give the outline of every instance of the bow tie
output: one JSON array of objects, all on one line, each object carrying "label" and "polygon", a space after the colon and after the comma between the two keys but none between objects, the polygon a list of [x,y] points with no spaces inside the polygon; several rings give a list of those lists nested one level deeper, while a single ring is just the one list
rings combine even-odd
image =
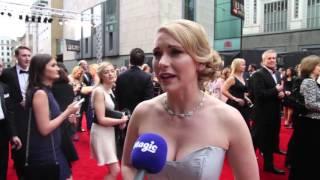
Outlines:
[{"label": "bow tie", "polygon": [[20,70],[19,73],[21,74],[25,73],[28,74],[30,72],[28,71]]}]

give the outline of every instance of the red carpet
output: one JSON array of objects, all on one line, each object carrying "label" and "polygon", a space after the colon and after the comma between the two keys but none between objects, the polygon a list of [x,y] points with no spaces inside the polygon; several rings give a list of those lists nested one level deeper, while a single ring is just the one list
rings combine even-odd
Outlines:
[{"label": "red carpet", "polygon": [[[98,167],[95,161],[90,158],[89,141],[89,137],[88,132],[80,133],[80,140],[75,143],[80,157],[80,160],[74,163],[72,170],[73,172],[73,180],[102,180],[107,171],[107,167]],[[262,171],[263,159],[259,154],[258,159],[261,180],[287,180],[287,172],[285,176],[281,175],[275,175],[271,173],[266,173]],[[291,129],[286,129],[282,127],[280,136],[281,138],[281,146],[280,144],[281,149],[286,150],[288,141],[291,135],[292,131]],[[232,180],[233,176],[230,168],[226,160],[223,170],[222,175],[220,179],[223,180]],[[285,156],[276,155],[275,160],[275,164],[277,168],[284,169],[284,162]],[[12,161],[10,161],[9,164],[8,176],[8,180],[15,180],[17,179],[13,168]],[[121,180],[120,176],[118,179]]]}]

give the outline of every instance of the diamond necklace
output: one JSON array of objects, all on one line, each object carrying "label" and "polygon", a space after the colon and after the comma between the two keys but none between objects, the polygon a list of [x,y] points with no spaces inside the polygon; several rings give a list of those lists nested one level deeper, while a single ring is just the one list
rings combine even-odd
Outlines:
[{"label": "diamond necklace", "polygon": [[166,112],[171,116],[177,116],[177,117],[182,119],[187,118],[189,118],[194,115],[194,113],[202,107],[204,103],[204,96],[205,96],[204,92],[201,91],[202,96],[200,101],[198,105],[196,106],[190,111],[183,113],[177,113],[173,111],[173,110],[169,108],[167,100],[167,97],[164,101],[163,105]]}]

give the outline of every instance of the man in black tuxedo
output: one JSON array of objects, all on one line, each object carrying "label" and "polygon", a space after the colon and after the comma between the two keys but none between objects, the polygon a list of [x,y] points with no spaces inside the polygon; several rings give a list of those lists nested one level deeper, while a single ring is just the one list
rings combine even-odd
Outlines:
[{"label": "man in black tuxedo", "polygon": [[[6,180],[8,164],[9,148],[9,141],[11,138],[11,133],[13,117],[12,107],[10,101],[10,96],[8,87],[4,83],[0,82],[0,180]],[[13,145],[17,147],[17,148],[21,148],[21,144],[20,140],[16,137],[12,139]],[[0,76],[2,75],[3,67],[3,62],[4,61],[0,60]]]},{"label": "man in black tuxedo", "polygon": [[277,61],[276,63],[277,53],[273,50],[266,50],[262,55],[262,68],[255,72],[252,77],[252,88],[255,102],[256,134],[257,145],[263,154],[264,160],[264,171],[271,172],[277,174],[282,174],[286,173],[282,170],[275,168],[273,162],[273,153],[279,152],[279,138],[281,118],[280,111],[281,113],[281,100],[285,95],[283,91],[283,85],[281,85],[280,72],[276,71]]},{"label": "man in black tuxedo", "polygon": [[[153,98],[154,94],[154,89],[151,75],[142,71],[142,66],[144,62],[145,57],[143,49],[138,48],[133,48],[130,53],[130,60],[131,68],[124,72],[120,74],[116,81],[115,96],[117,104],[117,109],[121,110],[128,109],[132,113],[134,109],[140,102]],[[117,148],[117,154],[121,159],[122,154],[122,150],[126,133],[126,128],[123,130],[116,128]]]},{"label": "man in black tuxedo", "polygon": [[[31,51],[28,47],[24,46],[19,46],[15,51],[15,57],[17,61],[17,64],[11,68],[5,69],[1,77],[1,81],[8,85],[9,89],[10,97],[12,103],[14,115],[14,121],[12,122],[13,126],[12,131],[12,136],[19,139],[22,143],[22,148],[17,148],[16,144],[12,150],[12,157],[14,161],[15,168],[19,179],[23,179],[23,168],[25,160],[25,146],[27,131],[27,110],[25,110],[25,95],[27,87],[28,79],[29,75],[28,72],[29,66],[31,59]],[[13,143],[17,144],[16,142]]]},{"label": "man in black tuxedo", "polygon": [[128,109],[132,112],[139,102],[153,98],[154,94],[152,80],[151,75],[141,70],[141,66],[143,65],[145,56],[143,50],[139,48],[134,48],[130,53],[130,60],[131,68],[125,72],[121,73],[117,79],[116,84],[115,94],[118,105],[118,109],[120,110],[124,109]]},{"label": "man in black tuxedo", "polygon": [[[93,115],[90,103],[91,92],[93,88],[91,88],[91,90],[84,93],[85,92],[81,91],[82,97],[86,99],[85,100],[84,103],[82,103],[80,111],[80,120],[78,126],[78,131],[84,131],[81,126],[82,126],[82,120],[83,112],[85,112],[86,116],[87,126],[88,132],[91,128],[91,127],[93,120]],[[80,60],[79,62],[79,66],[81,67],[83,71],[83,75],[82,80],[83,84],[87,87],[92,86],[94,85],[93,78],[89,71],[89,67],[87,61],[83,60]],[[87,90],[89,89],[88,87]]]}]

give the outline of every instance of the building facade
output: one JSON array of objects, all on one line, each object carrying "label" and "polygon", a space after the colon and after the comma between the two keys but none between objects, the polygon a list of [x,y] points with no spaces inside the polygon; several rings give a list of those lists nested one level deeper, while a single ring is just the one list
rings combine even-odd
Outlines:
[{"label": "building facade", "polygon": [[[214,7],[215,18],[214,19],[214,49],[220,52],[228,52],[239,51],[240,47],[241,27],[241,19],[237,17],[231,15],[231,0],[215,0]],[[247,0],[244,2],[246,3],[248,1]]]},{"label": "building facade", "polygon": [[0,57],[2,60],[5,68],[6,67],[10,67],[14,64],[13,59],[14,53],[15,41],[7,37],[0,37]]},{"label": "building facade", "polygon": [[320,50],[320,0],[245,0],[245,19],[243,31],[243,38],[242,45],[243,49],[257,49],[262,50],[272,48],[282,53],[297,51]]},{"label": "building facade", "polygon": [[[198,22],[204,26],[210,39],[210,43],[213,47],[214,29],[214,0],[177,0],[173,1],[169,0],[141,0],[137,1],[125,0],[107,0],[98,2],[96,4],[82,3],[90,6],[78,8],[84,14],[93,14],[95,18],[92,21],[92,26],[86,24],[81,26],[81,37],[80,41],[81,47],[80,54],[73,53],[74,57],[68,56],[68,59],[86,59],[90,62],[96,62],[99,58],[110,61],[114,64],[121,66],[129,64],[129,54],[132,48],[142,48],[147,53],[147,61],[150,62],[152,58],[152,51],[154,39],[157,30],[160,25],[175,19],[189,19]],[[64,8],[69,9],[65,4],[75,5],[74,0],[69,0],[64,2]],[[71,38],[71,34],[64,31],[65,39]],[[75,41],[77,37],[72,37]],[[72,54],[68,52],[66,54]],[[71,31],[76,31],[68,29]]]}]

